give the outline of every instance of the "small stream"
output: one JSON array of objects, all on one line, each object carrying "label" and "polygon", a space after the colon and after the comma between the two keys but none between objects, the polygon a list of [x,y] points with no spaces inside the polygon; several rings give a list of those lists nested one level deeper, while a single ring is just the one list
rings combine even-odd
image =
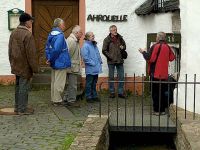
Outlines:
[{"label": "small stream", "polygon": [[168,147],[170,146],[164,145],[133,145],[135,144],[126,146],[125,145],[123,146],[119,146],[115,148],[112,149],[114,150],[176,150],[173,148]]},{"label": "small stream", "polygon": [[110,146],[109,150],[176,150],[173,140],[174,135],[165,134],[153,133],[134,133],[136,134],[130,133],[111,133],[110,136]]}]

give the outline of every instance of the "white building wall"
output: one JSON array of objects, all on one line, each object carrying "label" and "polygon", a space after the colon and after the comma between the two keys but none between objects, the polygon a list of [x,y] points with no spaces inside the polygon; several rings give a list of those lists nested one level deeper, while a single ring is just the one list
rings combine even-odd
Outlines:
[{"label": "white building wall", "polygon": [[26,9],[25,8],[25,1],[23,0],[0,0],[0,12],[1,16],[0,31],[0,75],[7,75],[11,74],[10,71],[10,66],[8,56],[8,47],[9,37],[11,32],[8,29],[8,15],[7,11],[14,8],[18,8],[22,10]]},{"label": "white building wall", "polygon": [[[96,37],[98,43],[98,47],[100,51],[103,61],[103,74],[100,76],[107,76],[108,72],[107,66],[106,59],[102,54],[102,47],[104,38],[109,34],[109,26],[113,24],[117,25],[118,29],[118,33],[122,35],[126,42],[127,46],[128,57],[125,61],[125,72],[129,76],[133,76],[134,73],[140,76],[146,73],[145,67],[146,69],[146,63],[143,58],[141,54],[138,52],[138,48],[142,47],[146,47],[147,39],[147,33],[155,33],[161,31],[168,32],[172,32],[172,24],[171,13],[153,14],[145,16],[137,16],[135,13],[135,9],[141,5],[145,0],[100,0],[102,1],[96,0],[86,0],[86,31],[93,31]],[[96,15],[100,14],[105,15],[128,15],[128,21],[120,23],[118,22],[97,22],[87,21],[87,15],[92,14]]]},{"label": "white building wall", "polygon": [[[198,75],[197,76],[197,81],[200,81],[200,67],[199,63],[200,57],[200,43],[199,45],[200,39],[200,11],[199,7],[200,5],[200,1],[198,0],[186,1],[188,0],[180,0],[180,4],[181,28],[182,41],[181,64],[180,78],[179,81],[185,81],[185,74],[188,74],[188,81],[194,81],[194,74]],[[188,91],[187,96],[187,108],[189,111],[193,111],[194,101],[194,85],[189,85],[187,91]],[[179,89],[178,97],[179,95],[179,99],[178,106],[179,106],[183,108],[185,107],[185,85],[180,85],[178,91]],[[200,85],[196,85],[197,89],[196,90],[196,112],[200,113]]]},{"label": "white building wall", "polygon": [[[129,76],[133,76],[134,73],[139,76],[143,73],[145,74],[146,63],[143,58],[141,54],[138,52],[138,48],[142,47],[146,47],[147,37],[147,33],[155,33],[161,31],[168,32],[172,32],[172,23],[171,19],[172,13],[157,14],[153,14],[146,16],[137,16],[135,13],[135,9],[141,5],[145,0],[101,0],[102,1],[96,0],[86,0],[86,31],[92,31],[95,33],[98,44],[99,49],[101,54],[102,44],[103,44],[103,40],[109,33],[109,26],[113,24],[117,25],[119,33],[123,36],[125,40],[127,45],[128,59],[125,60],[125,72]],[[13,8],[18,8],[24,10],[25,4],[24,0],[0,0],[0,8],[1,18],[3,23],[0,24],[0,33],[1,37],[0,44],[0,75],[10,75],[10,67],[8,57],[8,43],[10,32],[8,29],[8,22],[7,11]],[[128,21],[120,23],[119,22],[113,23],[115,22],[97,22],[87,21],[87,17],[89,14],[116,15],[128,15]],[[103,62],[103,72],[100,76],[107,76],[108,72],[106,60],[102,54]]]}]

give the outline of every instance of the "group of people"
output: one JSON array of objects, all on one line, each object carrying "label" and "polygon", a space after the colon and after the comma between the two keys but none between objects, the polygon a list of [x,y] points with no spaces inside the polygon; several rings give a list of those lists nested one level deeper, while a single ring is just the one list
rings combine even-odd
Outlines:
[{"label": "group of people", "polygon": [[[59,18],[54,20],[53,28],[48,37],[46,47],[46,55],[47,63],[51,66],[52,70],[51,85],[51,100],[54,105],[66,105],[70,106],[79,107],[79,105],[76,101],[77,85],[77,78],[81,73],[81,60],[83,59],[85,66],[86,81],[85,90],[86,101],[91,102],[100,101],[96,89],[96,85],[98,80],[98,76],[102,71],[102,61],[97,44],[95,40],[95,36],[93,32],[86,32],[84,39],[84,43],[81,50],[79,46],[79,41],[82,36],[82,32],[81,27],[77,25],[73,27],[72,32],[66,40],[63,32],[65,28],[65,24],[63,20]],[[121,51],[126,49],[126,45],[121,35],[117,34],[117,26],[113,25],[109,27],[110,33],[105,39],[103,44],[103,48],[102,53],[106,56],[108,61],[109,75],[109,80],[114,81],[114,71],[116,66],[119,77],[119,80],[124,81],[124,70],[123,63],[124,61],[122,57]],[[118,96],[125,99],[123,83],[119,83]],[[110,97],[113,98],[115,97],[114,83],[110,83],[109,87],[110,91]],[[66,78],[68,82],[67,87],[67,91],[64,93]],[[65,94],[63,98],[63,93]]]},{"label": "group of people", "polygon": [[[77,88],[77,79],[80,74],[81,76],[81,60],[83,60],[85,67],[86,81],[85,90],[85,94],[87,102],[91,102],[100,101],[96,89],[96,85],[98,80],[98,76],[102,71],[102,60],[95,40],[95,36],[93,32],[86,32],[84,39],[85,40],[81,49],[79,45],[79,41],[83,35],[81,27],[77,25],[73,27],[72,31],[68,38],[66,39],[63,31],[65,30],[65,22],[60,18],[56,18],[53,23],[53,27],[47,38],[45,49],[46,55],[46,63],[52,68],[51,77],[51,101],[54,106],[64,105],[78,107],[80,107],[76,100]],[[33,109],[28,108],[28,93],[30,86],[30,80],[34,73],[38,73],[38,58],[33,36],[29,29],[32,27],[33,19],[29,14],[24,13],[19,17],[20,25],[10,34],[9,49],[9,58],[11,66],[11,72],[16,75],[15,102],[15,112],[21,115],[33,113]],[[164,80],[168,79],[168,62],[174,60],[175,57],[171,49],[165,41],[165,32],[159,32],[157,36],[157,43],[152,46],[148,52],[143,49],[139,49],[139,50],[147,61],[149,65],[149,73],[153,81]],[[122,36],[117,31],[117,27],[113,25],[109,27],[109,35],[104,39],[103,43],[102,52],[107,59],[109,81],[114,81],[114,73],[116,67],[119,81],[124,81],[124,65],[123,67],[124,60],[122,52],[126,51],[126,44]],[[110,98],[115,98],[116,95],[121,98],[126,98],[124,91],[124,82],[119,82],[118,88],[116,93],[114,82],[109,82]],[[153,84],[153,106],[155,112],[163,112],[165,107],[162,102],[160,107],[158,92],[158,84]],[[65,92],[66,81],[68,82],[67,87]]]}]

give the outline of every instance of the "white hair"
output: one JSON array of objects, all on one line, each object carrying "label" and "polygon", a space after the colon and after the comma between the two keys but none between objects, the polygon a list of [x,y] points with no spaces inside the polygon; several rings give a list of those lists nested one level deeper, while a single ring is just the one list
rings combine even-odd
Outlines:
[{"label": "white hair", "polygon": [[89,31],[90,32],[86,32],[85,37],[84,39],[87,40],[89,40],[90,37],[93,32]]},{"label": "white hair", "polygon": [[166,33],[162,32],[158,32],[157,35],[157,39],[158,41],[162,41],[166,40]]},{"label": "white hair", "polygon": [[72,33],[75,34],[81,31],[81,27],[79,25],[75,25],[72,30]]},{"label": "white hair", "polygon": [[59,18],[57,18],[54,20],[53,27],[59,27],[61,23],[62,24],[64,22],[63,19]]}]

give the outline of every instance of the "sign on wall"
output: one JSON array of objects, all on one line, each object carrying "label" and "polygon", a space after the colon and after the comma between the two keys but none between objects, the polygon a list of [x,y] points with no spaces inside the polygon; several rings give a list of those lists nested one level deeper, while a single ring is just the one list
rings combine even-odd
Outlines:
[{"label": "sign on wall", "polygon": [[25,11],[23,11],[17,8],[15,8],[8,11],[8,28],[9,30],[13,30],[13,29],[17,28],[17,27],[19,24],[19,19],[20,15]]},{"label": "sign on wall", "polygon": [[95,15],[89,14],[87,18],[88,21],[95,21],[100,22],[98,21],[107,22],[124,22],[129,21],[127,19],[128,15]]}]

